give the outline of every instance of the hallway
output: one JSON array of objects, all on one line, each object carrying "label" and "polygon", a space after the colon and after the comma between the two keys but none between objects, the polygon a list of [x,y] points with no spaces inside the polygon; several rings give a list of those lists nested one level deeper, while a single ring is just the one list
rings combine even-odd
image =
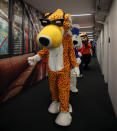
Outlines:
[{"label": "hallway", "polygon": [[99,65],[96,58],[94,56],[89,66],[89,69],[84,71],[84,77],[78,80],[78,84],[79,94],[75,94],[71,93],[70,101],[72,105],[73,109],[73,120],[71,126],[66,128],[62,128],[55,125],[54,122],[56,115],[49,114],[47,110],[50,103],[50,93],[48,87],[48,80],[47,78],[41,81],[36,85],[34,87],[30,87],[29,89],[22,92],[17,96],[6,102],[1,105],[0,106],[0,131],[33,131],[49,130],[52,131],[66,130],[71,131],[92,131],[90,130],[97,131],[116,131],[117,129],[117,121],[114,115],[114,114],[111,103],[109,98],[107,85],[104,82],[104,80],[100,70]]}]

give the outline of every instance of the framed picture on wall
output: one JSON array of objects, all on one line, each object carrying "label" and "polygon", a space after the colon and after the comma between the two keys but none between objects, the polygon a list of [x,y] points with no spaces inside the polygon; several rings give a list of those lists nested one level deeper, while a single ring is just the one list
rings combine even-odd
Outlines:
[{"label": "framed picture on wall", "polygon": [[0,55],[3,55],[8,54],[8,29],[9,27],[8,22],[9,24],[8,16],[8,12],[9,2],[8,1],[0,0]]}]

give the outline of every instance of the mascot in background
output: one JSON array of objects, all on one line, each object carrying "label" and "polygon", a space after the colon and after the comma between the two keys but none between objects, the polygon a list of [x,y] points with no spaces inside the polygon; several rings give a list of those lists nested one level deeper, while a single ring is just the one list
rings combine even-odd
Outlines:
[{"label": "mascot in background", "polygon": [[70,73],[71,67],[74,67],[73,73],[79,76],[79,68],[76,60],[75,55],[74,49],[71,37],[69,33],[70,21],[70,16],[69,14],[65,14],[61,9],[59,9],[52,13],[47,13],[43,19],[40,19],[42,25],[45,26],[40,32],[37,37],[36,40],[38,44],[43,46],[44,48],[37,53],[37,55],[28,58],[28,61],[30,65],[34,65],[35,64],[42,59],[45,58],[47,62],[48,74],[50,89],[52,97],[52,102],[49,107],[48,111],[53,114],[59,113],[56,118],[55,123],[61,126],[68,126],[70,125],[72,121],[72,117],[70,113],[71,111],[72,113],[72,108],[70,104],[69,104],[70,84]]},{"label": "mascot in background", "polygon": [[87,68],[89,63],[90,63],[91,59],[91,50],[89,50],[93,47],[92,46],[88,41],[88,37],[86,33],[81,33],[83,34],[80,34],[84,48],[83,53],[82,51],[83,57],[82,56],[83,63],[85,66],[85,68]]},{"label": "mascot in background", "polygon": [[[78,49],[82,49],[83,45],[82,47],[82,42],[80,37],[79,34],[79,25],[74,25],[76,24],[72,25],[71,31],[72,35],[72,39],[74,47],[75,54],[78,65],[80,66],[81,62],[81,61],[80,57],[83,55],[79,52],[78,53]],[[71,73],[71,77],[70,90],[73,92],[78,92],[78,89],[76,88],[77,82],[77,77],[75,73],[74,75],[74,68],[72,68]]]}]

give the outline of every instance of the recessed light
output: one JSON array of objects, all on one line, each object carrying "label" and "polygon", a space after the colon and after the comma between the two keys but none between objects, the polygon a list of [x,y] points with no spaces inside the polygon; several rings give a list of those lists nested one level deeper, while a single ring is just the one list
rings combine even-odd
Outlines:
[{"label": "recessed light", "polygon": [[82,28],[93,28],[95,26],[81,26],[83,27],[79,27]]},{"label": "recessed light", "polygon": [[[92,32],[85,32],[88,33],[94,33]],[[84,33],[85,31],[84,32],[80,32],[80,33]]]},{"label": "recessed light", "polygon": [[88,16],[93,14],[73,14],[75,15],[70,15],[73,16]]}]

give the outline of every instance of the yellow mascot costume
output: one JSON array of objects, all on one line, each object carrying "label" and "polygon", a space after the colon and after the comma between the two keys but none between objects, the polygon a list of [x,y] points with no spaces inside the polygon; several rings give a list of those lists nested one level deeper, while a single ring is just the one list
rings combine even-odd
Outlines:
[{"label": "yellow mascot costume", "polygon": [[74,74],[78,74],[76,75],[79,76],[79,70],[75,55],[74,49],[71,37],[69,33],[70,21],[70,16],[69,14],[65,14],[61,9],[57,9],[55,12],[46,14],[43,19],[40,19],[41,23],[44,27],[37,36],[36,41],[39,45],[43,46],[44,48],[37,53],[37,55],[28,58],[28,61],[30,65],[34,65],[39,61],[44,58],[46,58],[48,71],[48,75],[50,87],[50,89],[52,97],[52,102],[47,110],[51,113],[56,114],[54,113],[59,113],[55,121],[55,123],[61,126],[68,126],[70,125],[72,121],[72,117],[70,113],[71,111],[72,113],[72,108],[70,104],[69,103],[70,83],[70,73],[71,67],[74,67]]}]

